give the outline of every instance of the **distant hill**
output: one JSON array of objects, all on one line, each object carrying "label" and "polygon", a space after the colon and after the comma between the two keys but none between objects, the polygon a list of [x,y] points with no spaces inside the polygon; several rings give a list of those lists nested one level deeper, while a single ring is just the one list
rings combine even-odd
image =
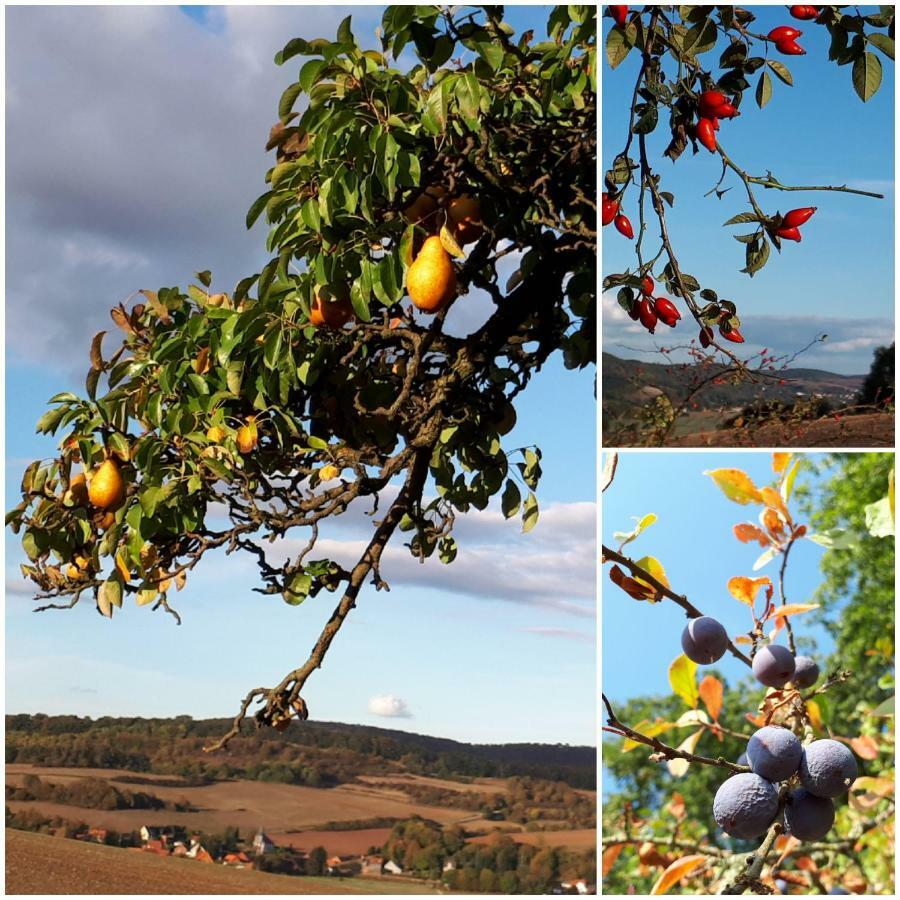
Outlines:
[{"label": "distant hill", "polygon": [[41,765],[112,768],[212,779],[237,777],[324,787],[346,782],[360,775],[405,772],[449,778],[527,776],[568,783],[571,787],[594,789],[596,751],[594,747],[559,744],[473,744],[390,729],[340,723],[294,722],[283,734],[271,729],[251,730],[233,740],[225,753],[205,754],[201,747],[230,727],[228,719],[195,720],[187,716],[165,719],[23,715],[6,715],[6,761]]},{"label": "distant hill", "polygon": [[[797,400],[799,393],[808,398],[814,394],[827,398],[836,406],[843,406],[853,402],[864,382],[866,375],[842,375],[815,369],[792,368],[776,376],[786,384],[749,382],[736,385],[708,385],[697,398],[700,409],[721,409],[727,407],[740,408],[757,399],[766,398],[790,402]],[[651,399],[656,390],[663,390],[676,404],[686,397],[699,370],[697,366],[646,362],[639,360],[622,359],[608,353],[602,353],[602,403],[604,411],[614,415],[623,413]],[[704,376],[715,373],[715,369],[703,369]]]}]

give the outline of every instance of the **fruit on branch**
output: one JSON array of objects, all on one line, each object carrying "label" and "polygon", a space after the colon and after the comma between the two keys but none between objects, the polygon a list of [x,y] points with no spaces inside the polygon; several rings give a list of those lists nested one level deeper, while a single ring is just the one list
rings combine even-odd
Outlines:
[{"label": "fruit on branch", "polygon": [[711,119],[721,116],[719,109],[730,102],[724,93],[714,90],[709,90],[703,92],[700,96],[698,104],[700,115],[702,117]]},{"label": "fruit on branch", "polygon": [[817,210],[817,207],[806,207],[804,208],[799,208],[788,211],[782,218],[781,223],[781,227],[792,228],[798,228],[807,222]]},{"label": "fruit on branch", "polygon": [[783,240],[791,240],[799,243],[802,239],[802,235],[797,227],[788,227],[780,226],[774,233]]},{"label": "fruit on branch", "polygon": [[125,483],[115,459],[108,458],[95,470],[88,489],[89,499],[92,505],[100,509],[109,510],[118,508],[125,499]]},{"label": "fruit on branch", "polygon": [[768,687],[781,688],[793,677],[795,666],[794,657],[786,647],[776,644],[769,644],[758,649],[752,661],[752,670],[754,675],[760,683]]},{"label": "fruit on branch", "polygon": [[694,662],[698,664],[710,664],[720,659],[724,654],[728,646],[729,640],[725,629],[718,620],[708,616],[701,616],[690,620],[682,632],[681,639],[682,648],[685,655]]},{"label": "fruit on branch", "polygon": [[795,671],[791,682],[798,688],[808,688],[815,684],[819,676],[819,669],[816,663],[811,657],[800,655],[795,658]]},{"label": "fruit on branch", "polygon": [[408,269],[406,283],[407,291],[414,305],[422,311],[433,314],[439,311],[456,295],[456,272],[449,255],[443,246],[438,236],[432,236],[426,239],[418,255]]},{"label": "fruit on branch", "polygon": [[404,209],[403,214],[407,222],[411,224],[420,224],[425,223],[434,218],[439,208],[439,202],[446,194],[445,188],[439,185],[426,188],[411,204]]},{"label": "fruit on branch", "polygon": [[833,798],[847,792],[857,776],[857,764],[852,752],[842,743],[828,738],[814,741],[804,748],[799,767],[800,782],[806,790],[818,797]]},{"label": "fruit on branch", "polygon": [[805,21],[817,19],[819,15],[818,7],[813,6],[807,6],[795,5],[790,7],[790,14],[796,19]]},{"label": "fruit on branch", "polygon": [[616,215],[614,221],[615,227],[625,238],[633,239],[634,235],[633,229],[629,219],[623,214]]},{"label": "fruit on branch", "polygon": [[602,194],[601,220],[603,226],[610,224],[615,218],[619,209],[619,203],[616,199],[611,199],[607,193]]},{"label": "fruit on branch", "polygon": [[747,752],[743,752],[736,761],[738,765],[749,765],[748,760]]},{"label": "fruit on branch", "polygon": [[800,741],[788,728],[776,726],[765,726],[754,733],[749,740],[747,746],[747,757],[749,766],[754,773],[772,782],[787,780],[797,771],[803,751]]},{"label": "fruit on branch", "polygon": [[791,26],[784,25],[771,29],[767,36],[770,41],[776,42],[787,40],[792,40],[802,35],[801,31]]},{"label": "fruit on branch", "polygon": [[786,55],[805,55],[806,51],[792,39],[784,39],[776,42],[775,43],[776,48],[782,53]]},{"label": "fruit on branch", "polygon": [[657,297],[654,302],[655,310],[659,319],[669,326],[674,328],[677,322],[681,317],[680,313],[677,308],[668,298],[662,297]]},{"label": "fruit on branch", "polygon": [[239,428],[236,435],[236,439],[239,451],[243,454],[248,454],[254,451],[258,444],[258,431],[254,420],[251,416],[247,421],[247,423]]},{"label": "fruit on branch", "polygon": [[225,438],[225,431],[221,426],[213,425],[206,431],[206,436],[212,443],[219,443]]},{"label": "fruit on branch", "polygon": [[629,7],[620,5],[610,5],[608,9],[617,26],[624,27],[626,23]]},{"label": "fruit on branch", "polygon": [[739,110],[732,104],[729,102],[721,105],[716,111],[714,118],[734,118],[740,115]]},{"label": "fruit on branch", "polygon": [[316,289],[311,306],[309,321],[315,327],[325,326],[332,329],[340,329],[355,316],[348,292],[344,289],[339,291],[329,288],[321,290]]},{"label": "fruit on branch", "polygon": [[822,839],[833,826],[835,815],[835,809],[831,799],[816,796],[801,788],[789,794],[785,808],[785,824],[788,832],[798,840],[815,841]]},{"label": "fruit on branch", "polygon": [[727,779],[717,790],[713,804],[713,814],[716,822],[727,834],[733,837],[750,839],[757,837],[765,832],[777,814],[779,802],[778,792],[774,785],[760,776],[753,773],[738,773]]},{"label": "fruit on branch", "polygon": [[641,324],[653,335],[657,322],[657,316],[651,299],[644,297],[638,302],[638,314]]},{"label": "fruit on branch", "polygon": [[68,489],[64,496],[64,502],[70,502],[74,505],[79,506],[86,506],[89,500],[85,473],[79,473],[71,478]]},{"label": "fruit on branch", "polygon": [[206,302],[210,306],[216,308],[231,306],[228,297],[225,293],[217,293],[215,294],[209,295]]},{"label": "fruit on branch", "polygon": [[715,134],[715,129],[712,120],[707,118],[700,118],[696,127],[696,132],[697,140],[707,149],[711,152],[715,152],[717,144]]},{"label": "fruit on branch", "polygon": [[744,338],[738,329],[732,327],[726,323],[719,326],[720,334],[727,340],[736,343],[744,343]]},{"label": "fruit on branch", "polygon": [[652,296],[655,285],[654,281],[650,275],[644,275],[641,282],[641,289],[642,293],[648,296]]},{"label": "fruit on branch", "polygon": [[481,221],[480,202],[469,195],[465,194],[452,200],[448,208],[448,217],[453,226],[454,235],[460,245],[468,244],[480,238],[483,232],[483,225]]},{"label": "fruit on branch", "polygon": [[699,340],[702,347],[705,348],[709,347],[713,343],[714,335],[712,328],[708,326],[703,326],[699,334]]}]

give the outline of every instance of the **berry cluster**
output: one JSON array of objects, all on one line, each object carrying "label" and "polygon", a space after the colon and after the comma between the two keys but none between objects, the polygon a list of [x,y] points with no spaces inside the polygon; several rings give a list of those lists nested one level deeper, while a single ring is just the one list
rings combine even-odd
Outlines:
[{"label": "berry cluster", "polygon": [[711,152],[715,152],[717,145],[715,134],[719,129],[719,119],[724,118],[731,119],[741,114],[725,94],[717,90],[706,90],[700,96],[698,103],[698,121],[695,127],[695,135],[698,141]]},{"label": "berry cluster", "polygon": [[634,301],[628,313],[633,320],[638,321],[652,334],[655,330],[656,325],[660,321],[674,329],[681,316],[675,305],[668,299],[664,297],[653,298],[654,282],[649,274],[643,277],[641,283],[641,298]]}]

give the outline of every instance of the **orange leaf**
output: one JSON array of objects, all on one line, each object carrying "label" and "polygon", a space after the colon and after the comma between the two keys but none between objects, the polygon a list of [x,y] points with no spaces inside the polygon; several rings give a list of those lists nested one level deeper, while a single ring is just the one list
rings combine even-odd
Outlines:
[{"label": "orange leaf", "polygon": [[748,645],[752,645],[753,641],[749,636],[745,635],[739,635],[734,637],[733,642],[736,644]]},{"label": "orange leaf", "polygon": [[737,539],[744,543],[748,543],[751,541],[758,541],[761,547],[768,547],[771,543],[770,539],[762,529],[750,523],[740,523],[733,527],[734,534]]},{"label": "orange leaf", "polygon": [[756,502],[762,502],[760,491],[756,488],[749,476],[741,470],[735,469],[719,469],[703,472],[711,477],[727,498],[740,504],[746,504]]},{"label": "orange leaf", "polygon": [[683,857],[670,864],[661,875],[650,891],[650,895],[659,895],[667,893],[669,889],[691,873],[699,866],[706,862],[706,855],[696,854]]},{"label": "orange leaf", "polygon": [[699,694],[707,708],[712,719],[717,722],[722,707],[723,691],[723,687],[720,681],[712,675],[706,675],[702,680],[699,686]]},{"label": "orange leaf", "polygon": [[790,522],[791,518],[786,506],[779,492],[771,487],[765,487],[760,490],[760,494],[764,503],[768,506],[778,511],[786,522]]},{"label": "orange leaf", "polygon": [[686,805],[684,799],[680,793],[674,792],[671,799],[666,808],[671,815],[680,820],[685,816],[686,810]]},{"label": "orange leaf", "polygon": [[796,859],[795,863],[799,869],[806,871],[817,872],[818,868],[815,862],[808,856],[803,856]]},{"label": "orange leaf", "polygon": [[785,469],[790,459],[792,454],[788,452],[773,452],[772,466],[774,473],[782,473]]},{"label": "orange leaf", "polygon": [[784,533],[784,522],[777,510],[767,506],[761,513],[761,519],[762,523],[766,529],[773,538],[780,538]]},{"label": "orange leaf", "polygon": [[[768,619],[776,618],[782,620],[788,617],[809,611],[818,608],[820,604],[787,604],[783,606],[772,607]],[[778,624],[778,630],[783,626],[783,622]]]},{"label": "orange leaf", "polygon": [[851,739],[847,742],[856,754],[858,756],[863,759],[870,760],[877,758],[879,751],[879,745],[873,737],[869,736],[863,736]]},{"label": "orange leaf", "polygon": [[734,577],[728,580],[728,589],[734,598],[752,607],[759,588],[765,586],[767,599],[771,599],[773,592],[773,586],[770,578],[766,577],[755,578],[741,577]]},{"label": "orange leaf", "polygon": [[615,844],[604,849],[602,856],[602,876],[605,877],[609,872],[619,856],[624,846],[623,844]]},{"label": "orange leaf", "polygon": [[611,581],[622,589],[634,599],[639,600],[649,600],[654,601],[658,599],[656,589],[650,586],[636,580],[626,575],[618,565],[614,565],[609,572]]}]

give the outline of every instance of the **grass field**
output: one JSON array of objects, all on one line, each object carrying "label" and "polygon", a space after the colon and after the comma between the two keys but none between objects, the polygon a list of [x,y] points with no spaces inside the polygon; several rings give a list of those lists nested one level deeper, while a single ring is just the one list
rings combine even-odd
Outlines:
[{"label": "grass field", "polygon": [[402,879],[366,878],[297,877],[281,876],[249,870],[240,870],[178,858],[163,858],[143,853],[32,833],[6,829],[6,894],[75,894],[92,895],[115,894],[316,894],[427,894],[441,892],[423,882]]}]

